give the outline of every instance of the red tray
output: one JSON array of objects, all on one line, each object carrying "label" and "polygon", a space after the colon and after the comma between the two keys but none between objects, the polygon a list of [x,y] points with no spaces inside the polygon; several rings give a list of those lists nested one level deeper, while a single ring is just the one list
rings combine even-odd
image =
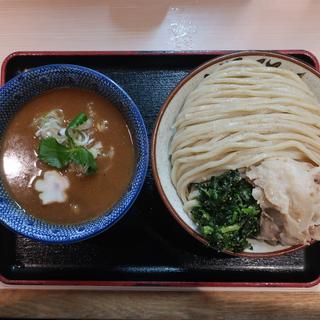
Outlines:
[{"label": "red tray", "polygon": [[[130,210],[128,217],[106,232],[94,238],[73,245],[50,245],[39,243],[15,234],[0,225],[0,280],[8,284],[75,285],[106,286],[234,287],[242,286],[251,287],[312,287],[320,282],[319,244],[279,257],[264,259],[250,259],[226,256],[206,248],[191,237],[181,228],[166,210],[156,190],[149,170],[142,192],[135,206]],[[150,137],[159,108],[175,85],[191,70],[207,60],[229,53],[231,51],[150,52],[133,52],[21,52],[13,53],[4,60],[1,71],[1,80],[2,84],[26,69],[50,63],[72,63],[86,66],[107,74],[122,86],[137,103],[144,118]],[[318,69],[320,64],[312,53],[302,50],[280,50],[279,52],[292,56]]]}]

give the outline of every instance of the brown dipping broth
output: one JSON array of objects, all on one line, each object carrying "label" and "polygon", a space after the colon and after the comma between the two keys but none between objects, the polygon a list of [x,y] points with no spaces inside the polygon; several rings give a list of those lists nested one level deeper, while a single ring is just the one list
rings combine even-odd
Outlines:
[{"label": "brown dipping broth", "polygon": [[[125,192],[131,180],[134,171],[135,161],[134,148],[129,130],[123,117],[115,106],[93,92],[75,88],[59,88],[47,92],[33,99],[20,109],[9,124],[4,136],[1,155],[1,173],[6,189],[19,206],[34,216],[48,222],[60,224],[74,224],[91,220],[102,214],[112,207]],[[94,124],[107,119],[107,129],[99,133],[96,129],[92,136],[95,142],[100,141],[103,146],[102,150],[106,153],[113,147],[115,152],[113,158],[97,156],[98,171],[90,176],[81,176],[63,169],[61,173],[69,179],[70,187],[65,191],[68,197],[65,203],[54,203],[43,205],[38,193],[34,188],[35,181],[43,176],[46,171],[53,170],[60,171],[43,163],[38,159],[37,154],[40,139],[34,136],[37,129],[33,124],[34,119],[42,116],[57,108],[62,109],[64,113],[64,119],[70,121],[81,112],[85,112],[89,117],[89,108],[94,112]]]}]

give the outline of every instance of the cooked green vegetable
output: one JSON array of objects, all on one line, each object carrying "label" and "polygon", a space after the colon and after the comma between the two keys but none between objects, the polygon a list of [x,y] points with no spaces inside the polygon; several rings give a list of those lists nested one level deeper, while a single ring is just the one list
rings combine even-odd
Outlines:
[{"label": "cooked green vegetable", "polygon": [[199,227],[201,232],[212,247],[219,251],[226,250],[234,252],[240,252],[251,246],[247,239],[252,238],[258,235],[261,209],[255,200],[252,196],[252,186],[245,180],[240,175],[238,171],[229,171],[219,176],[213,177],[208,181],[194,185],[199,192],[198,201],[198,205],[192,208],[191,212],[195,222]]},{"label": "cooked green vegetable", "polygon": [[76,128],[87,120],[87,116],[82,112],[73,119],[70,123],[66,130],[66,135],[68,138],[67,144],[65,145],[58,142],[55,138],[51,137],[46,138],[41,140],[40,143],[38,152],[40,160],[49,165],[61,169],[67,167],[70,163],[74,163],[82,167],[83,171],[87,174],[91,174],[97,171],[97,165],[92,153],[85,148],[81,146],[77,146],[69,134],[69,130]]},{"label": "cooked green vegetable", "polygon": [[72,120],[71,121],[67,127],[65,133],[66,136],[68,137],[69,141],[70,144],[74,144],[74,142],[71,136],[70,135],[70,129],[74,129],[83,124],[88,119],[86,114],[83,112],[81,112]]},{"label": "cooked green vegetable", "polygon": [[56,139],[52,137],[49,137],[44,139],[43,138],[40,142],[39,149],[38,155],[39,153],[39,159],[49,165],[57,168],[60,169],[65,167],[70,163],[69,148],[59,143],[58,143]]},{"label": "cooked green vegetable", "polygon": [[91,174],[95,172],[96,172],[97,168],[96,160],[94,158],[91,152],[89,151],[85,148],[80,146],[81,147],[76,147],[71,149],[70,157],[73,162],[83,167],[86,173],[87,174]]}]

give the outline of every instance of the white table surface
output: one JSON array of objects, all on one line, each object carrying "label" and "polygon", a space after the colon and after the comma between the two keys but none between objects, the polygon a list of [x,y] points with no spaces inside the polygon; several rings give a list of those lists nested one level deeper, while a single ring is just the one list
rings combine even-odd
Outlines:
[{"label": "white table surface", "polygon": [[32,1],[0,0],[0,60],[12,51],[21,50],[148,50],[237,49],[307,49],[320,56],[320,1],[316,0],[179,0],[174,1],[164,0],[116,0],[112,1],[92,0],[36,0]]},{"label": "white table surface", "polygon": [[[311,51],[320,59],[320,1],[316,0],[205,0],[178,0],[174,1],[164,0],[116,0],[112,1],[92,0],[35,0],[31,1],[15,0],[0,0],[0,62],[11,52],[25,50],[101,50],[225,50],[248,49],[303,49]],[[320,291],[320,286],[309,289],[300,289],[300,291]],[[267,288],[258,290],[284,290]],[[0,288],[7,287],[0,284]]]}]

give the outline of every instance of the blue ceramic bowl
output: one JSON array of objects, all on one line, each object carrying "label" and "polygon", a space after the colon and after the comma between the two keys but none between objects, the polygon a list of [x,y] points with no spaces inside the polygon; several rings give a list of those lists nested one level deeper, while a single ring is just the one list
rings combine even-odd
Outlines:
[{"label": "blue ceramic bowl", "polygon": [[69,243],[86,239],[104,231],[113,225],[124,216],[135,200],[140,191],[144,181],[148,164],[148,139],[145,126],[139,110],[133,101],[123,89],[105,75],[90,69],[75,65],[57,64],[35,68],[20,74],[11,80],[0,89],[0,133],[2,137],[8,123],[16,112],[20,108],[29,100],[47,90],[60,87],[73,87],[91,90],[113,103],[123,115],[132,133],[136,154],[136,167],[134,175],[126,192],[113,208],[94,220],[76,225],[63,225],[49,224],[30,215],[18,206],[10,197],[4,187],[1,181],[0,186],[0,222],[16,232],[33,239],[53,243]]}]

